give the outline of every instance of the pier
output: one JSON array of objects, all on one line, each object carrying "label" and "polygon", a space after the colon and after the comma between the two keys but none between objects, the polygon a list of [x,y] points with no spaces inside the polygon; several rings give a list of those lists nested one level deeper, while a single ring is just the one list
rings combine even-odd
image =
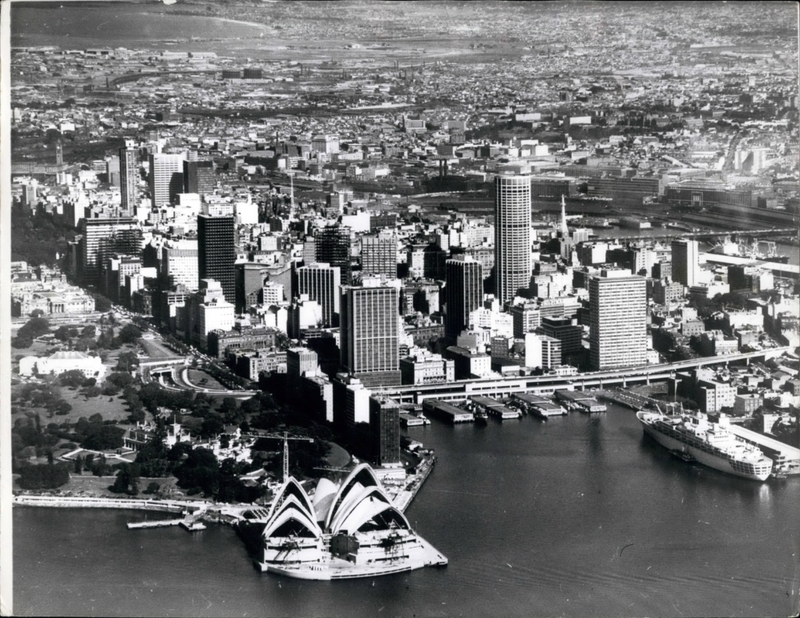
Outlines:
[{"label": "pier", "polygon": [[143,529],[147,528],[170,527],[179,525],[183,523],[183,519],[174,519],[170,520],[147,521],[135,522],[127,522],[127,529]]},{"label": "pier", "polygon": [[647,397],[627,391],[607,391],[599,394],[600,398],[610,401],[637,411],[642,409],[648,405],[656,401]]}]

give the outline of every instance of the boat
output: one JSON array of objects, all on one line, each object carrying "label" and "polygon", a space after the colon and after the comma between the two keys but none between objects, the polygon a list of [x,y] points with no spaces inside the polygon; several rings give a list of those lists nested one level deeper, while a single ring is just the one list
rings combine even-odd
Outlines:
[{"label": "boat", "polygon": [[476,412],[475,415],[475,423],[479,425],[486,425],[488,422],[488,415],[484,412]]},{"label": "boat", "polygon": [[758,448],[744,441],[729,430],[729,417],[720,413],[719,422],[710,422],[706,414],[700,413],[669,416],[657,411],[642,411],[636,414],[643,427],[644,432],[670,451],[685,460],[692,460],[725,473],[744,478],[760,481],[766,480],[772,472],[773,462]]}]

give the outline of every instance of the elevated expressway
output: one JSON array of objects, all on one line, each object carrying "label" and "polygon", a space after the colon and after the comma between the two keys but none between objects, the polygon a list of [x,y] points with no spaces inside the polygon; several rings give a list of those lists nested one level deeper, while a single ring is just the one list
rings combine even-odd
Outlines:
[{"label": "elevated expressway", "polygon": [[664,380],[674,377],[677,372],[704,366],[716,365],[761,358],[767,359],[780,356],[791,349],[787,346],[752,352],[701,358],[673,363],[585,373],[569,376],[530,376],[493,379],[482,378],[423,385],[405,385],[381,389],[380,393],[402,403],[421,404],[424,400],[432,398],[448,401],[461,401],[475,395],[494,397],[507,397],[514,393],[548,394],[560,389],[577,390],[615,386],[626,387],[633,384]]},{"label": "elevated expressway", "polygon": [[[244,400],[256,395],[259,391],[247,390],[237,390],[206,388],[190,382],[188,374],[191,357],[183,357],[140,363],[140,372],[143,382],[157,381],[162,388],[175,391],[192,390],[214,396],[227,396]],[[170,382],[166,381],[168,376]]]}]

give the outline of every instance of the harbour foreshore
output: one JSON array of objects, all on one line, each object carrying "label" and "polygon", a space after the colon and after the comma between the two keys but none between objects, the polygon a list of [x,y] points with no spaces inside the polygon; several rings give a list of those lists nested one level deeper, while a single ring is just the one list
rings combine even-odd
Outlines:
[{"label": "harbour foreshore", "polygon": [[207,502],[193,501],[110,498],[71,496],[62,496],[27,494],[18,494],[13,497],[13,504],[18,505],[65,508],[109,508],[143,510],[176,513],[192,512],[208,508],[212,504]]},{"label": "harbour foreshore", "polygon": [[[196,513],[204,519],[228,523],[235,521],[242,511],[252,508],[251,504],[238,505],[196,500],[152,499],[120,498],[77,496],[31,494],[32,493],[21,493],[13,496],[13,504],[29,506],[64,508],[110,508],[155,511],[174,513]],[[435,455],[430,455],[421,461],[413,478],[394,498],[394,504],[401,512],[406,510],[433,469],[436,459]]]}]

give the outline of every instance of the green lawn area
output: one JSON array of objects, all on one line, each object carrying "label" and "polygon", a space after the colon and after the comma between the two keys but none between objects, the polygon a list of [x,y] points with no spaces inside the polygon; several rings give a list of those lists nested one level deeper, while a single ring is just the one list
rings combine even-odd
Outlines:
[{"label": "green lawn area", "polygon": [[123,423],[127,423],[128,414],[124,400],[119,395],[113,397],[101,395],[97,397],[86,399],[79,390],[72,391],[68,388],[61,387],[61,395],[73,407],[69,414],[64,416],[54,416],[53,419],[61,419],[61,422],[68,421],[73,423],[83,416],[88,417],[99,412],[105,420],[113,420]]},{"label": "green lawn area", "polygon": [[[226,388],[210,375],[201,370],[189,368],[188,377],[190,383],[203,388],[214,389],[222,389]],[[201,384],[201,380],[205,379],[207,382]]]},{"label": "green lawn area", "polygon": [[[130,497],[108,491],[108,486],[113,485],[116,477],[112,476],[97,477],[88,472],[78,475],[72,472],[69,483],[59,488],[59,491],[71,492],[76,495],[81,495],[105,497]],[[154,497],[158,494],[151,495],[142,493],[150,483],[154,482],[166,488],[163,492],[167,494],[173,494],[180,491],[176,486],[176,480],[173,476],[163,478],[140,478],[139,485],[139,493],[138,497],[143,498]]]}]

